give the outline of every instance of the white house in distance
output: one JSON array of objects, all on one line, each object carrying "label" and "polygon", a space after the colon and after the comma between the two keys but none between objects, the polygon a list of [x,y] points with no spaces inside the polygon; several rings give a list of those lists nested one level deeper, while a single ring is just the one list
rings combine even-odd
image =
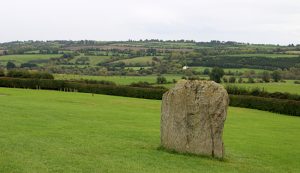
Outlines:
[{"label": "white house in distance", "polygon": [[182,66],[184,67],[181,69],[186,70],[190,67],[186,66]]}]

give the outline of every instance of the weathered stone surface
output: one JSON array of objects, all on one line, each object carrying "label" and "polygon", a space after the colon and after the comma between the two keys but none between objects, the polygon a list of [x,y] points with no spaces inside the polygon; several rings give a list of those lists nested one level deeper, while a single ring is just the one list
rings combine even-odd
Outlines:
[{"label": "weathered stone surface", "polygon": [[212,156],[214,157],[223,158],[224,154],[224,148],[222,138],[224,123],[226,118],[229,101],[227,92],[223,86],[211,81],[193,81],[181,80],[176,84],[175,88],[171,89],[163,95],[161,121],[161,143],[164,148],[174,150],[178,152]]}]

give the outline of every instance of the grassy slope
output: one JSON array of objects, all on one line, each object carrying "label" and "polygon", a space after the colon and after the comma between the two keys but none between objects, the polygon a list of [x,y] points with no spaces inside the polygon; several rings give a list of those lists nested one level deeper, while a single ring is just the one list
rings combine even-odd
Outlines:
[{"label": "grassy slope", "polygon": [[237,108],[230,108],[225,126],[224,137],[226,152],[226,161],[220,161],[207,158],[168,153],[157,149],[160,144],[160,101],[145,100],[141,99],[74,93],[66,93],[51,91],[40,91],[0,88],[0,172],[139,172],[188,172],[283,172],[299,172],[300,148],[300,118],[280,115],[261,111]]}]

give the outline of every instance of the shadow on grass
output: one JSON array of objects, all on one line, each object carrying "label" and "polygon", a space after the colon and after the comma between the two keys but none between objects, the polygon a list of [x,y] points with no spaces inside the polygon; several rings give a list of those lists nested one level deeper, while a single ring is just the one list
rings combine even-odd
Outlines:
[{"label": "shadow on grass", "polygon": [[210,156],[203,155],[199,154],[186,153],[182,153],[178,152],[173,149],[167,149],[162,146],[160,146],[156,148],[158,149],[156,150],[166,152],[170,154],[185,156],[190,157],[201,158],[209,160],[213,160],[223,162],[228,162],[228,159],[224,158],[218,158]]}]

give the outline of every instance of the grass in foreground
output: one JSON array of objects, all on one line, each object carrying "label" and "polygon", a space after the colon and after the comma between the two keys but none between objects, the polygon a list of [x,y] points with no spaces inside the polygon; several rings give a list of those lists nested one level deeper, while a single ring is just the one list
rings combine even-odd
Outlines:
[{"label": "grass in foreground", "polygon": [[139,172],[188,172],[252,172],[300,172],[299,162],[300,158],[300,118],[241,108],[230,108],[225,126],[224,137],[226,153],[226,161],[220,161],[208,158],[169,153],[158,149],[160,142],[160,101],[100,95],[95,95],[79,93],[66,93],[54,91],[41,91],[0,88],[0,172]]}]

